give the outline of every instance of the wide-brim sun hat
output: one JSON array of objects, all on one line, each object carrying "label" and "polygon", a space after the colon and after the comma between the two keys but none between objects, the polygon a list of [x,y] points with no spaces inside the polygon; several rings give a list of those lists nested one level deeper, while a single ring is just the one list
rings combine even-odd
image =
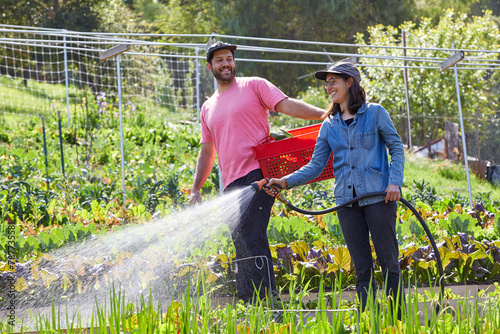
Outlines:
[{"label": "wide-brim sun hat", "polygon": [[358,83],[361,81],[361,76],[359,71],[357,67],[353,63],[340,61],[331,65],[327,70],[318,71],[314,74],[316,78],[322,80],[326,80],[327,73],[338,74],[344,74],[354,78]]},{"label": "wide-brim sun hat", "polygon": [[228,49],[232,51],[233,53],[237,48],[237,46],[219,41],[214,43],[208,48],[206,55],[207,57],[207,61],[208,63],[215,52],[224,49]]}]

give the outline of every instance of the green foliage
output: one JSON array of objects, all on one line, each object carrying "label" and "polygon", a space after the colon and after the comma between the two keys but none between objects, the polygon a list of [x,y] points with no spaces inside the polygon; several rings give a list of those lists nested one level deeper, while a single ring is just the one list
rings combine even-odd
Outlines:
[{"label": "green foliage", "polygon": [[100,15],[100,32],[123,32],[125,31],[130,33],[149,32],[150,26],[141,20],[140,16],[127,7],[123,1],[117,0],[108,0],[104,1],[100,1],[96,4],[95,9]]},{"label": "green foliage", "polygon": [[495,229],[498,236],[500,236],[500,215],[497,214],[495,218]]},{"label": "green foliage", "polygon": [[[301,207],[307,210],[316,210],[325,209],[331,206],[332,203],[334,203],[334,198],[333,189],[329,189],[328,183],[319,182],[315,182],[310,184],[302,189],[299,190],[300,194],[294,203],[294,205]],[[296,191],[294,195],[298,195]]]},{"label": "green foliage", "polygon": [[5,220],[10,215],[11,219],[15,219],[21,221],[34,220],[37,224],[48,225],[50,224],[51,218],[47,210],[49,206],[54,204],[53,200],[57,195],[53,192],[45,192],[41,189],[33,186],[25,181],[13,180],[0,184],[1,189],[0,193],[1,213],[1,217]]},{"label": "green foliage", "polygon": [[312,86],[308,87],[306,91],[298,96],[298,99],[315,106],[326,110],[327,107],[330,102],[328,96],[323,88],[324,87],[310,87]]},{"label": "green foliage", "polygon": [[466,174],[465,170],[462,165],[453,165],[449,164],[448,166],[439,166],[437,170],[440,176],[450,180],[461,180],[466,179]]},{"label": "green foliage", "polygon": [[[500,262],[498,262],[498,246],[488,241],[483,243],[476,241],[472,238],[468,238],[466,234],[460,232],[449,237],[443,237],[444,241],[438,248],[441,256],[443,268],[445,272],[446,280],[453,282],[466,282],[471,280],[478,281],[496,281],[500,275]],[[431,283],[434,278],[438,277],[438,272],[435,254],[430,246],[419,247],[410,244],[404,248],[400,249],[400,265],[402,269],[408,270],[408,273],[402,276],[410,282],[417,281]]]},{"label": "green foliage", "polygon": [[276,216],[271,218],[268,228],[268,238],[271,243],[281,243],[288,244],[294,241],[301,240],[305,240],[310,244],[314,241],[323,239],[322,232],[320,228],[309,223],[306,218],[290,217],[284,217]]},{"label": "green foliage", "polygon": [[[449,167],[453,169],[464,168],[462,164],[458,163],[422,158],[412,154],[406,154],[405,159],[405,177],[403,185],[403,197],[410,200],[415,194],[415,184],[421,184],[425,182],[426,187],[430,187],[429,191],[435,190],[435,195],[441,200],[451,201],[455,204],[459,204],[463,207],[470,206],[467,193],[468,184],[466,178],[450,182],[450,180],[441,176],[437,171],[441,168],[445,169]],[[492,191],[491,201],[500,198],[498,191],[495,186],[488,182],[477,177],[474,173],[470,173],[471,189],[474,194]]]},{"label": "green foliage", "polygon": [[[214,0],[208,1],[198,1],[190,0],[186,1],[176,0],[170,0],[168,4],[165,14],[161,15],[156,15],[155,22],[155,26],[159,31],[171,34],[208,34],[212,32],[221,33],[221,28],[220,21],[225,14],[217,11],[213,4]],[[170,37],[166,36],[164,40],[171,42],[179,42],[182,37]],[[205,44],[207,39],[203,40]]]},{"label": "green foliage", "polygon": [[[382,297],[371,300],[365,312],[361,312],[358,317],[353,314],[353,305],[342,300],[341,290],[336,286],[331,292],[324,281],[320,283],[317,295],[311,293],[312,289],[295,292],[295,285],[288,301],[281,301],[279,306],[280,312],[276,312],[277,306],[270,301],[256,301],[250,304],[230,303],[213,307],[218,300],[209,294],[200,277],[197,291],[191,292],[188,286],[185,291],[180,291],[177,299],[164,303],[159,302],[162,296],[153,295],[143,296],[137,301],[130,302],[124,291],[111,289],[106,303],[95,302],[88,326],[95,332],[107,331],[114,333],[125,331],[132,333],[149,333],[162,334],[185,333],[296,333],[312,334],[330,332],[339,333],[374,333],[380,328],[389,333],[434,333],[439,334],[456,333],[496,333],[499,314],[496,304],[500,291],[496,282],[491,292],[479,291],[478,295],[484,298],[475,298],[471,296],[460,296],[460,312],[455,312],[449,308],[441,311],[431,307],[422,312],[420,317],[412,315],[419,313],[419,304],[429,305],[437,300],[436,293],[419,290],[415,288],[408,289],[408,301],[403,311],[403,321],[398,321],[388,306],[389,301]],[[36,318],[37,333],[46,334],[62,331],[60,318],[71,319],[67,332],[81,332],[86,330],[79,316],[62,311],[53,304],[50,311]],[[0,331],[10,333],[14,330],[0,320]],[[23,325],[20,331],[29,331],[27,327]],[[479,303],[478,299],[488,300],[484,303]]]},{"label": "green foliage", "polygon": [[138,14],[142,16],[142,20],[143,19],[149,22],[155,22],[159,16],[163,16],[168,14],[168,8],[167,4],[161,1],[149,0],[128,0],[125,2],[130,3],[130,7]]},{"label": "green foliage", "polygon": [[339,221],[338,216],[336,213],[331,213],[331,214],[324,215],[322,220],[326,224],[325,228],[328,234],[329,240],[338,245],[343,245],[346,243],[345,242],[342,231]]},{"label": "green foliage", "polygon": [[[453,42],[455,49],[495,49],[499,47],[500,33],[499,27],[492,18],[491,12],[485,12],[483,16],[470,17],[448,11],[441,16],[438,24],[434,25],[430,19],[424,18],[419,25],[409,21],[404,23],[397,29],[391,26],[376,25],[368,29],[368,40],[361,34],[357,34],[357,43],[362,44],[401,46],[401,29],[407,33],[406,47],[450,48]],[[408,71],[408,79],[410,95],[410,106],[412,126],[412,138],[416,140],[416,145],[422,145],[429,139],[439,138],[444,128],[444,119],[456,118],[457,102],[453,71],[446,71],[442,73],[437,69],[417,69]],[[485,70],[464,70],[459,72],[459,80],[464,118],[473,118],[475,112],[479,112],[479,123],[485,121],[496,107],[498,100],[489,96],[498,80],[498,73],[490,73]],[[391,113],[399,113],[406,108],[406,100],[403,93],[404,79],[400,72],[388,67],[366,67],[364,80],[369,99],[380,102]],[[449,51],[410,50],[407,54],[412,57],[435,57],[443,60],[449,57]],[[401,56],[401,49],[379,49],[359,48],[361,54],[384,56]],[[492,60],[496,57],[492,54],[473,53],[469,56]],[[401,61],[388,59],[381,62],[386,65],[401,65]],[[363,62],[368,65],[376,63],[380,66],[380,60],[366,58]],[[396,124],[401,134],[405,133],[404,124]],[[410,62],[409,66],[425,65],[425,63],[414,64]]]},{"label": "green foliage", "polygon": [[77,241],[82,241],[96,233],[96,225],[93,223],[86,225],[80,222],[76,224],[66,224],[48,231],[43,231],[35,235],[30,235],[26,236],[21,233],[20,225],[17,225],[13,234],[7,231],[9,225],[7,221],[0,222],[0,261],[7,261],[7,249],[11,242],[11,234],[14,241],[15,257],[18,261],[24,262],[38,254],[38,252],[46,253],[54,249],[61,247],[66,244]]},{"label": "green foliage", "polygon": [[443,228],[447,231],[449,236],[455,235],[459,232],[465,233],[473,237],[475,233],[477,233],[481,230],[481,226],[476,226],[477,222],[474,218],[467,214],[460,214],[456,212],[451,212],[447,218],[448,219],[440,219],[438,223]]},{"label": "green foliage", "polygon": [[[48,180],[42,177],[40,127],[36,120],[24,119],[20,122],[13,122],[10,130],[16,139],[15,146],[2,145],[5,155],[0,161],[2,216],[15,221],[19,232],[30,236],[18,240],[19,256],[29,259],[39,250],[46,252],[78,239],[70,226],[92,224],[101,229],[141,220],[147,220],[182,209],[187,202],[186,187],[192,183],[196,156],[199,148],[199,134],[194,125],[159,123],[148,117],[125,110],[124,130],[127,159],[125,186],[127,201],[123,202],[117,130],[113,131],[113,113],[100,112],[97,101],[93,100],[92,112],[99,114],[99,120],[79,122],[65,144],[67,153],[85,147],[81,141],[87,125],[93,125],[95,145],[91,151],[88,165],[84,165],[80,155],[72,154],[66,161],[71,167],[68,179],[62,179],[53,169],[48,173],[55,176]],[[323,278],[330,283],[352,284],[355,279],[336,214],[314,217],[294,216],[284,209],[280,214],[287,217],[273,217],[269,225],[269,238],[272,242],[273,256],[277,264],[279,286],[285,287],[296,281],[299,287],[317,287]],[[419,160],[411,155],[407,160],[407,180],[403,188],[406,196],[413,198],[436,238],[451,237],[460,231],[486,243],[499,237],[493,226],[499,222],[492,215],[497,214],[499,202],[497,189],[481,184],[481,193],[477,192],[476,203],[482,202],[484,208],[476,207],[474,211],[463,213],[460,207],[464,192],[455,190],[455,196],[445,195],[443,188],[434,187],[441,179],[449,186],[449,180],[435,170],[449,168],[438,161]],[[207,259],[217,262],[211,279],[220,292],[233,288],[222,283],[232,279],[230,267],[221,268],[224,256],[229,262],[234,256],[234,248],[227,228],[214,231],[205,244],[191,248],[176,249],[176,253],[186,261],[203,263]],[[334,206],[333,179],[289,190],[286,196],[297,206],[316,209]],[[470,258],[470,269],[461,272],[450,264],[450,281],[471,278],[486,280],[496,277],[494,261],[483,258]],[[428,243],[418,223],[403,212],[397,228],[402,248],[410,241],[415,243],[415,251],[423,251]],[[432,257],[423,257],[414,261],[410,251],[406,249],[407,274],[411,277],[429,281],[436,275],[437,269]],[[218,171],[215,167],[203,193],[207,199],[217,195]],[[49,122],[46,129],[49,142],[58,140],[54,122]],[[56,147],[50,146],[54,156],[51,165],[58,160]],[[106,165],[100,165],[99,160],[105,153],[108,158]],[[479,278],[476,273],[484,272],[479,267],[489,271]],[[377,279],[381,281],[381,270],[377,267]]]},{"label": "green foliage", "polygon": [[421,182],[413,180],[413,188],[415,192],[411,197],[412,202],[420,201],[432,207],[438,198],[435,188],[431,187],[423,178]]},{"label": "green foliage", "polygon": [[416,217],[410,216],[406,221],[402,222],[401,220],[399,224],[396,224],[396,233],[398,237],[398,242],[400,246],[405,246],[411,242],[415,242],[421,240],[421,238],[425,233],[423,228],[419,222]]},{"label": "green foliage", "polygon": [[3,0],[2,24],[10,24],[36,26],[50,28],[56,28],[80,31],[93,31],[99,29],[99,14],[94,6],[102,0],[79,0],[59,1],[61,0],[31,2],[23,1]]},{"label": "green foliage", "polygon": [[460,13],[471,15],[481,15],[484,10],[487,9],[493,10],[495,15],[500,15],[500,9],[498,6],[494,5],[492,1],[466,0],[454,1],[452,2],[444,0],[428,0],[426,1],[422,1],[418,3],[417,8],[418,15],[422,17],[426,17],[438,19],[442,15],[443,11],[449,9],[455,12]]}]

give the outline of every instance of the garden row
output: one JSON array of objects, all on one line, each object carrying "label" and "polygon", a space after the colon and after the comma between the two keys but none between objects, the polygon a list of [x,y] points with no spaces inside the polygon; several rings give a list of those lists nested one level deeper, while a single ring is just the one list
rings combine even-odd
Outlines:
[{"label": "garden row", "polygon": [[[125,188],[121,179],[118,123],[113,103],[102,104],[87,95],[76,109],[72,127],[59,132],[57,113],[49,108],[44,129],[37,117],[10,120],[5,114],[0,132],[0,270],[2,294],[12,287],[4,282],[11,282],[22,307],[50,305],[51,301],[77,303],[85,296],[96,297],[106,295],[116,281],[122,282],[129,293],[150,291],[152,297],[179,295],[195,281],[201,280],[211,294],[221,295],[234,294],[234,248],[226,225],[208,231],[203,242],[184,247],[180,252],[160,249],[158,245],[166,242],[154,230],[145,234],[134,233],[176,214],[182,216],[186,207],[199,147],[198,124],[187,122],[173,124],[166,119],[160,122],[152,121],[138,105],[133,112],[129,104],[124,110]],[[474,208],[466,209],[468,202],[465,191],[463,165],[423,160],[407,154],[403,194],[425,219],[437,241],[445,272],[445,283],[498,281],[500,277],[500,196],[497,188],[473,177]],[[275,204],[268,231],[278,288],[290,292],[322,291],[323,285],[343,289],[355,282],[353,266],[335,214],[320,216],[305,216],[292,212],[282,204]],[[406,284],[423,283],[435,285],[438,277],[436,257],[419,223],[409,210],[399,206],[397,232],[400,245],[400,263]],[[169,305],[165,319],[156,324],[156,329],[179,330],[181,321],[192,327],[218,328],[224,312],[235,319],[263,313],[261,308],[234,310],[230,305],[215,311],[204,309],[204,297],[193,302],[201,313],[220,320],[200,323],[192,312],[182,311],[191,307],[189,300]],[[286,191],[285,196],[298,207],[315,210],[334,206],[333,179]],[[137,329],[139,317],[147,318],[145,304],[128,312],[118,323]],[[218,197],[218,173],[215,165],[213,172],[202,190],[207,202]],[[106,244],[110,237],[121,233],[134,240],[128,249],[125,241],[117,250]],[[107,328],[112,325],[97,311],[94,319]],[[93,256],[84,252],[102,246],[109,250]],[[275,331],[289,331],[291,325],[276,325]],[[319,301],[315,305],[295,305],[290,307],[323,307]],[[380,268],[376,267],[377,281],[382,284]],[[283,124],[281,119],[272,119],[273,124]],[[444,329],[451,321],[441,319]],[[0,309],[5,307],[8,300],[2,299]],[[325,326],[321,321],[310,326]],[[255,328],[250,324],[238,329]],[[66,174],[62,173],[62,155]],[[173,326],[168,319],[177,319]]]}]

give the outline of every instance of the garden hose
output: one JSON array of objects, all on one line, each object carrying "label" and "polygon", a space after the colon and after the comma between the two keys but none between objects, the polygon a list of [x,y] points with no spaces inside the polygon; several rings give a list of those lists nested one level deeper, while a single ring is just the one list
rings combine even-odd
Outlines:
[{"label": "garden hose", "polygon": [[[380,196],[386,196],[386,192],[374,192],[356,197],[340,205],[327,209],[315,211],[301,209],[295,206],[283,196],[280,192],[282,190],[281,186],[276,184],[267,187],[268,179],[265,178],[259,181],[255,181],[251,185],[255,190],[257,192],[264,188],[268,189],[272,188],[275,198],[279,200],[291,209],[303,214],[314,215],[322,215],[336,211],[341,208],[366,198]],[[445,284],[444,283],[444,273],[440,254],[434,239],[428,227],[423,218],[413,206],[405,199],[401,197],[399,200],[408,208],[411,210],[422,226],[430,242],[435,254],[440,278],[439,277],[440,295],[440,303],[435,307],[438,311],[443,300]]]}]

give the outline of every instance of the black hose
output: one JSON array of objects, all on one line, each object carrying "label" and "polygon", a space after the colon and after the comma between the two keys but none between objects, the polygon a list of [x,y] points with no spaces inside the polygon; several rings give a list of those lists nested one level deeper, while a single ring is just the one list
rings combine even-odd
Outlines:
[{"label": "black hose", "polygon": [[[444,281],[444,274],[441,257],[438,249],[434,239],[427,225],[422,217],[414,207],[404,198],[400,198],[400,200],[406,207],[410,209],[417,218],[422,226],[430,242],[435,254],[438,267],[439,274],[440,276],[439,280],[440,290],[440,303],[435,307],[438,312],[443,300],[445,284]],[[292,204],[280,194],[276,198],[280,200],[291,209],[298,212],[303,214],[314,215],[321,215],[325,214],[330,213],[348,205],[363,199],[371,197],[382,196],[386,196],[386,192],[374,192],[359,196],[349,201],[337,206],[327,209],[315,211],[305,210],[301,209],[297,207]]]}]

